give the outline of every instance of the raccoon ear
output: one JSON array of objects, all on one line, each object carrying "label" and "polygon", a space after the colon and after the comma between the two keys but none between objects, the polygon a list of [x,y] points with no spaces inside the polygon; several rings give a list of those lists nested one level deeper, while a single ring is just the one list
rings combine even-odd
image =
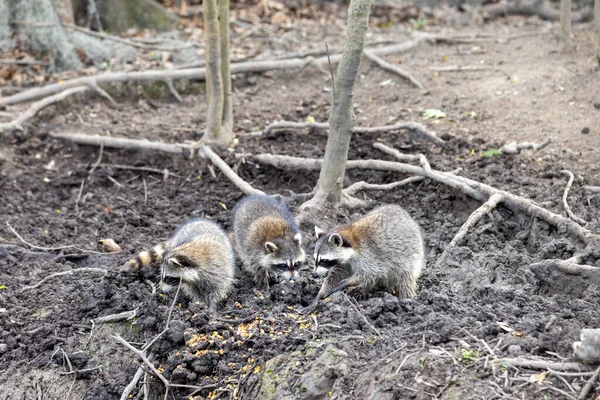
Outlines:
[{"label": "raccoon ear", "polygon": [[300,247],[302,243],[301,233],[299,231],[294,237],[294,239],[298,244]]},{"label": "raccoon ear", "polygon": [[278,249],[278,247],[272,242],[266,242],[265,245],[266,250],[270,253],[273,253],[277,251]]},{"label": "raccoon ear", "polygon": [[339,234],[338,233],[334,233],[329,237],[328,242],[338,247],[342,247],[343,245],[343,240]]},{"label": "raccoon ear", "polygon": [[326,231],[324,231],[317,226],[315,226],[315,235],[318,240],[325,232]]}]

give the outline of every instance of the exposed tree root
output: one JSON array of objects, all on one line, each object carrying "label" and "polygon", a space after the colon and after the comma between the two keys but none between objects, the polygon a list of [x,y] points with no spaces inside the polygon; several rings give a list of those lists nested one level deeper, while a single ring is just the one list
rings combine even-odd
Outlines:
[{"label": "exposed tree root", "polygon": [[76,86],[53,95],[31,104],[29,108],[15,119],[13,121],[5,123],[0,123],[0,133],[7,131],[18,130],[23,130],[23,123],[32,118],[41,110],[46,107],[62,100],[73,94],[87,91],[89,88],[85,86]]},{"label": "exposed tree root", "polygon": [[537,151],[541,150],[553,142],[549,138],[543,142],[537,144],[535,143],[525,142],[519,143],[515,142],[511,142],[506,144],[501,147],[500,151],[505,154],[516,154],[520,152],[520,150],[527,149],[532,149]]},{"label": "exposed tree root", "polygon": [[[427,171],[423,168],[402,163],[378,160],[348,160],[346,169],[372,169],[386,171],[392,171],[429,178],[448,186],[479,201],[486,202],[493,194],[502,194],[505,198],[504,202],[509,207],[521,211],[528,215],[537,217],[577,238],[588,245],[600,240],[598,236],[580,225],[566,218],[548,211],[531,200],[513,194],[467,178],[436,170]],[[254,161],[285,170],[319,170],[323,160],[301,158],[267,154],[253,155]],[[381,149],[387,148],[386,154],[397,155],[398,151],[381,144],[376,147]]]},{"label": "exposed tree root", "polygon": [[[404,122],[390,125],[371,127],[353,127],[353,133],[364,134],[382,133],[400,130],[410,130],[430,141],[439,145],[443,145],[445,142],[434,133],[421,124],[416,122]],[[329,124],[316,122],[308,123],[288,121],[277,121],[270,124],[261,132],[254,132],[247,134],[250,136],[261,136],[266,135],[275,130],[282,129],[303,129],[307,128],[316,129],[329,129]]]},{"label": "exposed tree root", "polygon": [[574,176],[572,172],[568,170],[563,170],[560,172],[568,176],[568,182],[565,188],[562,200],[563,202],[563,206],[568,215],[570,219],[582,225],[584,225],[588,222],[576,216],[571,210],[567,200],[568,199],[568,195],[574,180]]},{"label": "exposed tree root", "polygon": [[124,321],[133,319],[137,316],[138,308],[134,310],[126,311],[121,313],[104,316],[96,318],[92,320],[94,324],[107,323]]},{"label": "exposed tree root", "polygon": [[[518,0],[513,2],[505,2],[488,6],[483,8],[483,13],[485,18],[490,19],[506,16],[515,15],[523,15],[528,16],[535,15],[545,20],[556,21],[560,21],[560,12],[551,6],[547,1],[541,0]],[[574,23],[590,21],[593,16],[590,9],[586,9],[579,12],[572,12],[572,20]]]},{"label": "exposed tree root", "polygon": [[183,154],[185,149],[192,150],[194,146],[181,144],[173,144],[134,139],[96,135],[91,135],[76,133],[49,133],[50,137],[58,139],[65,139],[78,144],[99,146],[102,144],[106,147],[110,148],[144,150],[151,150],[177,154]]},{"label": "exposed tree root", "polygon": [[228,166],[223,159],[222,159],[207,146],[202,144],[199,149],[200,154],[206,156],[237,188],[247,195],[262,194],[262,195],[266,194],[262,191],[254,188],[249,183],[245,181]]},{"label": "exposed tree root", "polygon": [[543,276],[547,275],[547,270],[553,270],[561,272],[567,275],[578,275],[586,277],[591,283],[600,284],[600,268],[588,265],[580,265],[582,258],[578,256],[576,256],[567,260],[555,259],[550,259],[531,264],[529,267],[534,273],[543,275]]},{"label": "exposed tree root", "polygon": [[405,79],[409,81],[418,88],[422,89],[424,88],[422,84],[408,72],[403,69],[384,60],[378,56],[365,49],[364,54],[368,59],[376,64],[380,67],[386,70],[396,74]]},{"label": "exposed tree root", "polygon": [[496,364],[503,365],[503,364],[511,366],[545,370],[550,369],[557,371],[575,371],[579,372],[592,370],[592,368],[588,365],[571,362],[554,362],[543,360],[534,360],[522,358],[502,358],[492,361]]},{"label": "exposed tree root", "polygon": [[489,199],[470,215],[446,248],[435,264],[438,266],[444,263],[450,251],[459,244],[460,244],[470,229],[474,227],[482,218],[496,208],[498,204],[505,200],[505,196],[500,193],[494,193]]}]

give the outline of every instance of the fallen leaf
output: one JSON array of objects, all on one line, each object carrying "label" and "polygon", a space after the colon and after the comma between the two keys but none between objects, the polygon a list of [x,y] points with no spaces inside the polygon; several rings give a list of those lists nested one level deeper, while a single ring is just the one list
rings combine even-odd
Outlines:
[{"label": "fallen leaf", "polygon": [[536,383],[541,384],[544,380],[548,372],[546,371],[536,375],[532,375],[528,378],[528,382],[532,383]]},{"label": "fallen leaf", "polygon": [[380,86],[385,86],[389,85],[393,82],[392,79],[388,79],[380,83]]},{"label": "fallen leaf", "polygon": [[103,239],[99,241],[105,248],[109,253],[121,253],[122,251],[121,247],[112,239],[108,238],[110,239]]},{"label": "fallen leaf", "polygon": [[219,205],[225,210],[227,210],[227,208],[226,204],[225,204],[221,202],[219,202]]},{"label": "fallen leaf", "polygon": [[437,119],[446,117],[446,113],[440,110],[436,109],[425,109],[423,113],[423,119]]},{"label": "fallen leaf", "polygon": [[308,115],[306,118],[306,122],[309,123],[313,123],[315,122],[315,118],[311,115]]}]

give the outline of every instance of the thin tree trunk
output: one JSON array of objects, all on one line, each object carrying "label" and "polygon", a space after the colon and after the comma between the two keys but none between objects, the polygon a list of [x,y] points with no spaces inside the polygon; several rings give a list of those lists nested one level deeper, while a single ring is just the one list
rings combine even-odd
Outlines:
[{"label": "thin tree trunk", "polygon": [[572,20],[571,11],[571,0],[561,0],[561,9],[560,32],[560,38],[563,51],[571,51],[571,18]]},{"label": "thin tree trunk", "polygon": [[224,100],[223,107],[222,130],[223,138],[230,139],[232,135],[233,125],[232,86],[230,68],[230,42],[229,19],[229,14],[230,0],[219,0],[219,22],[220,44],[221,67],[221,71],[223,82],[223,92]]},{"label": "thin tree trunk", "polygon": [[348,13],[347,33],[344,45],[342,58],[338,67],[335,81],[332,107],[329,120],[330,131],[327,142],[323,165],[317,185],[315,195],[310,201],[304,204],[303,208],[312,209],[322,209],[329,206],[336,207],[340,204],[351,136],[355,121],[353,110],[353,91],[363,54],[371,0],[351,0]]},{"label": "thin tree trunk", "polygon": [[223,142],[221,135],[222,129],[223,103],[223,84],[220,66],[220,53],[219,26],[217,15],[217,7],[216,0],[204,0],[203,5],[203,9],[205,32],[205,44],[206,70],[210,71],[207,75],[208,79],[206,80],[207,86],[208,107],[207,114],[207,126],[205,134],[205,139],[209,142]]},{"label": "thin tree trunk", "polygon": [[595,47],[597,61],[599,66],[600,66],[600,0],[595,0],[594,13],[595,39],[596,37],[596,49]]}]

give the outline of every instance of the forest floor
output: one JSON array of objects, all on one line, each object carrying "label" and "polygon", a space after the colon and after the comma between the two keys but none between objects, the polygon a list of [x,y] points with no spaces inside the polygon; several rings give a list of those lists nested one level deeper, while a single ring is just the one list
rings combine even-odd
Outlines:
[{"label": "forest floor", "polygon": [[[569,258],[580,244],[543,222],[500,207],[482,221],[438,268],[435,261],[478,203],[437,183],[426,181],[390,191],[365,193],[376,204],[400,204],[423,226],[428,260],[415,298],[399,300],[389,294],[375,293],[356,308],[344,294],[336,294],[309,317],[297,312],[315,296],[320,284],[306,272],[296,283],[279,283],[260,296],[252,290],[251,280],[240,273],[233,294],[219,306],[220,320],[210,322],[204,306],[181,301],[174,309],[169,332],[151,348],[155,365],[172,383],[205,386],[200,390],[178,388],[172,395],[179,398],[294,399],[490,399],[494,398],[547,399],[575,398],[588,376],[560,376],[552,372],[511,367],[493,363],[496,357],[538,356],[553,362],[568,358],[582,328],[600,328],[600,288],[577,276],[533,275],[528,264],[547,258]],[[3,140],[0,155],[0,399],[118,399],[140,365],[134,354],[110,338],[117,333],[132,343],[146,342],[164,329],[174,295],[153,294],[147,280],[156,281],[156,270],[137,275],[118,269],[133,254],[167,238],[179,224],[192,217],[208,217],[229,228],[230,211],[243,194],[205,160],[147,152],[104,149],[98,166],[99,149],[52,140],[47,132],[80,132],[175,142],[200,139],[206,110],[203,94],[186,94],[181,105],[170,98],[123,100],[120,109],[111,108],[96,97],[45,111],[27,140]],[[595,63],[589,26],[576,26],[574,55],[560,54],[552,32],[498,43],[492,40],[474,44],[423,44],[406,54],[384,57],[391,62],[399,62],[427,87],[424,91],[364,60],[354,99],[358,126],[375,126],[410,120],[424,123],[448,142],[442,148],[402,132],[353,136],[349,159],[390,158],[371,147],[378,140],[407,153],[423,152],[436,170],[462,169],[462,175],[531,199],[564,216],[561,199],[567,178],[559,171],[569,169],[577,176],[568,200],[575,214],[588,221],[588,229],[600,233],[600,196],[583,192],[582,185],[600,185],[600,71]],[[235,158],[235,154],[273,153],[317,158],[323,155],[327,136],[317,131],[279,131],[260,138],[243,136],[277,119],[326,121],[331,101],[331,83],[323,73],[309,66],[302,71],[283,71],[235,76],[234,111],[239,142],[233,148],[217,150],[242,177],[269,194],[308,193],[315,185],[318,173],[289,173]],[[426,28],[451,34],[486,31],[499,37],[547,28],[533,19],[515,18],[482,26]],[[554,142],[541,151],[525,150],[515,155],[487,153],[510,141],[542,142],[548,137]],[[390,182],[405,178],[401,174],[350,170],[348,181]],[[91,325],[91,319],[136,309],[137,317],[126,323]],[[400,42],[408,38],[403,26],[373,28],[373,39],[385,38]],[[104,269],[106,273],[86,272],[54,278],[33,289],[22,290],[52,273],[86,267]],[[47,247],[71,245],[100,252],[84,253],[74,248],[48,252],[24,246],[8,227],[7,223],[28,242]],[[326,39],[332,47],[341,45],[342,37],[330,30],[326,36],[302,38],[316,47]],[[483,70],[435,73],[428,68],[452,65],[484,66]],[[125,251],[121,254],[106,254],[98,240],[112,237]],[[148,376],[149,398],[162,398],[162,382]],[[355,218],[366,210],[357,210],[323,218],[332,223]],[[421,119],[424,109],[440,109],[447,117],[432,122]],[[114,167],[120,165],[168,169],[168,175]],[[312,226],[303,226],[308,255],[312,254]],[[137,385],[132,397],[144,395]],[[589,398],[600,396],[598,385]]]}]

